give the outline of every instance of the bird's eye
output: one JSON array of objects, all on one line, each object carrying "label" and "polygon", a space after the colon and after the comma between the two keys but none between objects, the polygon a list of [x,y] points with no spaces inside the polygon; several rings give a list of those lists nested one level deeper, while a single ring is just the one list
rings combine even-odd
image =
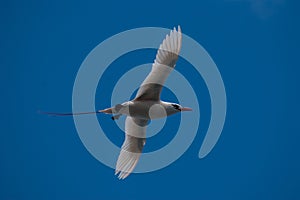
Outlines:
[{"label": "bird's eye", "polygon": [[180,110],[179,107],[180,109],[179,105],[175,104],[172,104],[172,105],[175,109]]}]

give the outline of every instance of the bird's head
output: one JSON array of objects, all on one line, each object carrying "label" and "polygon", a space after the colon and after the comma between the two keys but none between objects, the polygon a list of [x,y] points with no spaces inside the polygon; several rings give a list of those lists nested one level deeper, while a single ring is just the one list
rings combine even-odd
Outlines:
[{"label": "bird's head", "polygon": [[167,114],[169,115],[174,114],[179,112],[188,111],[192,111],[192,109],[187,107],[184,107],[176,103],[168,103],[166,107]]}]

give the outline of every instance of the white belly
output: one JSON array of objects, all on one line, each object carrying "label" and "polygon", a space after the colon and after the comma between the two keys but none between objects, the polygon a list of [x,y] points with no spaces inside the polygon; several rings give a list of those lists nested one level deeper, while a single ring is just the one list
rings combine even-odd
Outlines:
[{"label": "white belly", "polygon": [[167,116],[165,108],[162,106],[160,101],[131,101],[123,104],[122,103],[123,108],[119,111],[119,113],[133,117],[145,119],[155,119],[162,118]]}]

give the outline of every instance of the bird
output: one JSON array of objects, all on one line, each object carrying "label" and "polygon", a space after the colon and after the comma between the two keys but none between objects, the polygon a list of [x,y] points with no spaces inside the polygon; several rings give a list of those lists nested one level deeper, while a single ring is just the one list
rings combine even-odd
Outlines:
[{"label": "bird", "polygon": [[119,119],[122,115],[126,115],[125,126],[125,139],[121,147],[120,153],[117,159],[115,170],[115,175],[117,175],[119,179],[125,179],[132,173],[136,166],[142,153],[144,147],[146,143],[146,129],[150,120],[162,118],[185,111],[191,111],[192,109],[188,107],[184,107],[177,103],[162,101],[160,97],[165,81],[174,68],[178,59],[182,44],[182,34],[180,26],[170,31],[163,40],[159,47],[150,72],[140,86],[134,99],[116,105],[112,107],[92,112],[70,113],[43,113],[45,114],[59,116],[75,115],[99,113],[111,114],[113,120]]}]

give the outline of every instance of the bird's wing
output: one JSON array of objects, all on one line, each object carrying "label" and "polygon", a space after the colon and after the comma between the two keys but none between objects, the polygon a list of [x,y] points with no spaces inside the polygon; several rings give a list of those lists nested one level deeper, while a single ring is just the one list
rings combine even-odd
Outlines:
[{"label": "bird's wing", "polygon": [[163,41],[159,48],[157,53],[156,58],[152,66],[152,70],[143,82],[140,87],[137,93],[135,100],[141,100],[139,101],[147,100],[151,100],[155,101],[160,100],[160,94],[164,83],[170,72],[174,69],[181,47],[182,40],[182,36],[180,26],[178,26],[178,30],[175,29],[170,32]]},{"label": "bird's wing", "polygon": [[146,136],[146,129],[148,121],[149,120],[140,119],[127,116],[125,124],[125,140],[121,148],[121,151],[117,161],[115,173],[117,175],[118,173],[118,178],[120,179],[124,179],[132,172],[136,165],[142,152],[143,148],[145,144]]}]

